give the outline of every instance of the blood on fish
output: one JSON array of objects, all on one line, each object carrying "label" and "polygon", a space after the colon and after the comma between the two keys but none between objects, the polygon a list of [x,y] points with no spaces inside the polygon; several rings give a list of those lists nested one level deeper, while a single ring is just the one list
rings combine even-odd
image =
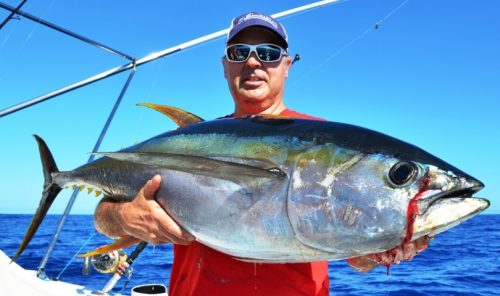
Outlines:
[{"label": "blood on fish", "polygon": [[426,175],[419,186],[419,190],[413,199],[409,203],[407,213],[407,228],[405,237],[403,239],[403,243],[411,242],[414,230],[414,223],[418,210],[418,200],[422,197],[423,193],[427,190],[430,182],[430,178],[429,175]]}]

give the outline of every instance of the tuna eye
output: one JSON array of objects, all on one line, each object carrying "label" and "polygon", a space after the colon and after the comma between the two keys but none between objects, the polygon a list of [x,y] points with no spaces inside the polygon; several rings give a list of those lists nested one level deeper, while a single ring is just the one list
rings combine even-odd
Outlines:
[{"label": "tuna eye", "polygon": [[414,176],[416,176],[418,169],[414,163],[406,161],[402,161],[397,163],[390,169],[389,174],[389,179],[394,185],[399,186],[405,185],[413,180]]}]

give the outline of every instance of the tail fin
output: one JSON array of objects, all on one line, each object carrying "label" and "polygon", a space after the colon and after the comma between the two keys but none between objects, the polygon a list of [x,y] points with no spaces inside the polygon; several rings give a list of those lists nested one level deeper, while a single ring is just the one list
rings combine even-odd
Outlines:
[{"label": "tail fin", "polygon": [[38,135],[34,135],[39,147],[40,156],[43,168],[44,179],[44,188],[40,202],[40,203],[33,217],[30,225],[23,239],[23,240],[16,253],[10,260],[15,261],[21,254],[29,243],[39,227],[47,213],[51,205],[62,188],[53,182],[51,173],[58,172],[57,166],[49,149],[44,141]]}]

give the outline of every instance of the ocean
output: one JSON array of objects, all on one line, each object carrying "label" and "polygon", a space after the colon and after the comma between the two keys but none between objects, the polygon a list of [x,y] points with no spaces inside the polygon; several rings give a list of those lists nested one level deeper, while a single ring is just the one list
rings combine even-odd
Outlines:
[{"label": "ocean", "polygon": [[[432,241],[430,247],[410,262],[404,262],[390,268],[389,275],[385,267],[378,267],[368,273],[359,273],[350,268],[345,261],[329,262],[330,295],[500,295],[500,215],[479,215],[464,223],[439,235]],[[46,267],[46,272],[50,277],[100,290],[112,276],[108,274],[100,274],[94,271],[88,276],[82,274],[83,259],[72,259],[76,253],[86,251],[103,244],[110,243],[108,239],[94,232],[92,215],[70,215],[59,238],[54,251]],[[122,278],[112,292],[118,292],[128,295],[131,287],[148,283],[159,283],[168,286],[170,271],[172,264],[172,249],[170,244],[155,246],[148,245],[134,263],[132,275],[129,280]],[[59,221],[61,215],[48,215],[39,231],[17,263],[27,269],[37,269]],[[9,257],[14,254],[31,219],[31,215],[22,215],[0,214],[0,223],[3,227],[0,247]],[[130,253],[134,248],[125,250]],[[79,251],[84,244],[83,250]]]}]

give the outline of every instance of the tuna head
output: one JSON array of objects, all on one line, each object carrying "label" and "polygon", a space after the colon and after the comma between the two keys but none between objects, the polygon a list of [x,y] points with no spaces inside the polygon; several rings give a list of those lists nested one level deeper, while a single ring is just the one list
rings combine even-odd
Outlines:
[{"label": "tuna head", "polygon": [[[360,256],[392,249],[406,241],[410,241],[426,235],[433,235],[454,226],[487,208],[489,204],[487,200],[470,197],[484,186],[481,182],[445,164],[446,169],[441,169],[435,165],[439,160],[431,164],[405,158],[390,156],[383,153],[367,153],[332,146],[329,161],[322,160],[309,156],[304,156],[306,165],[301,166],[299,162],[291,177],[291,192],[288,204],[288,213],[295,234],[302,243],[312,248],[332,253],[344,258]],[[319,175],[325,176],[319,182],[315,178]],[[339,250],[346,250],[346,253],[339,254]],[[322,152],[315,155],[326,154]]]}]

